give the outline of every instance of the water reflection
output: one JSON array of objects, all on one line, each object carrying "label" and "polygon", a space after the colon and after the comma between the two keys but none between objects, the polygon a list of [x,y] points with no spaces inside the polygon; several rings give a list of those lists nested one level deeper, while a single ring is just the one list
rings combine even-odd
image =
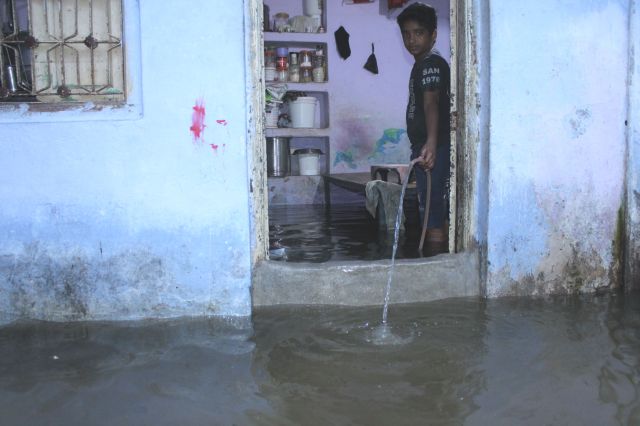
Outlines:
[{"label": "water reflection", "polygon": [[[393,244],[393,230],[379,229],[377,223],[368,213],[363,205],[332,205],[329,210],[323,206],[303,205],[297,206],[277,206],[269,208],[269,222],[270,258],[274,260],[285,260],[291,262],[323,262],[331,260],[370,260],[391,259]],[[420,232],[417,216],[411,207],[415,207],[415,201],[407,200],[405,204],[406,232],[401,233],[396,258],[404,259],[421,257],[418,251]],[[438,254],[425,251],[424,256]]]},{"label": "water reflection", "polygon": [[608,347],[611,348],[610,353],[605,359],[598,375],[599,385],[599,398],[602,403],[615,407],[615,419],[621,424],[640,424],[640,314],[640,298],[630,298],[618,297],[602,301],[608,305],[604,315],[606,327],[610,340]]}]

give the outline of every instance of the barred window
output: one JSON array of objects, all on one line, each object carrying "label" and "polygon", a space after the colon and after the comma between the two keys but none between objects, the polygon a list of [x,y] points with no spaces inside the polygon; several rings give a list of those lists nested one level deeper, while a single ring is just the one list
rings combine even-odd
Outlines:
[{"label": "barred window", "polygon": [[123,50],[123,17],[122,0],[0,0],[0,102],[98,102],[119,103],[125,101],[126,87],[124,55]]}]

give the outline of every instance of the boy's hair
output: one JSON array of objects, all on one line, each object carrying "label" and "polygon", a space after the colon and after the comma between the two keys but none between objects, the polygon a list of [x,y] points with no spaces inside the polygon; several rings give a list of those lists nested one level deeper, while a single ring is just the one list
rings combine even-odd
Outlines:
[{"label": "boy's hair", "polygon": [[400,28],[408,21],[414,21],[423,26],[432,34],[437,28],[437,18],[435,9],[429,5],[421,3],[413,3],[403,10],[397,17],[397,22]]}]

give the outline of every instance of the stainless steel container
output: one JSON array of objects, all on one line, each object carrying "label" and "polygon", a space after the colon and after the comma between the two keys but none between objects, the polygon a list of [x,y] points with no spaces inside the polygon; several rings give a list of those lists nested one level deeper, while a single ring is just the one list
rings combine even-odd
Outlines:
[{"label": "stainless steel container", "polygon": [[290,138],[286,137],[266,137],[267,145],[267,168],[268,176],[279,177],[287,176],[290,171],[290,155],[289,142]]},{"label": "stainless steel container", "polygon": [[6,65],[5,70],[5,80],[7,88],[9,92],[14,93],[17,91],[17,82],[16,78],[15,69],[12,65]]}]

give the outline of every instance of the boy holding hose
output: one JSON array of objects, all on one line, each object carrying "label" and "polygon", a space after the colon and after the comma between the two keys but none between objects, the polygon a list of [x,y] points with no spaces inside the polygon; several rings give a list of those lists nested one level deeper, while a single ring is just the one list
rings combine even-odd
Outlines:
[{"label": "boy holding hose", "polygon": [[409,100],[406,114],[407,130],[412,152],[411,159],[416,161],[415,170],[421,225],[424,219],[427,200],[427,169],[431,174],[431,195],[429,205],[426,242],[439,251],[446,251],[448,235],[446,224],[448,215],[448,207],[446,185],[450,172],[450,72],[448,63],[437,51],[433,50],[437,35],[437,16],[433,7],[420,3],[413,3],[401,12],[397,19],[405,47],[415,60],[409,80]]}]

